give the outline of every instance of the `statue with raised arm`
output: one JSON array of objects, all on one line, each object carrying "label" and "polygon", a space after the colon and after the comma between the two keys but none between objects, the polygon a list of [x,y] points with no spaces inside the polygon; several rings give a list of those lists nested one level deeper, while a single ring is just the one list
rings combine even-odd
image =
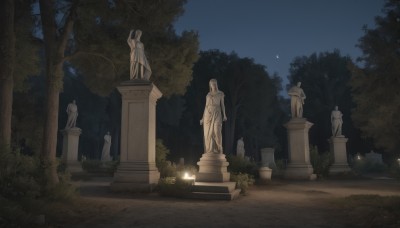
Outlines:
[{"label": "statue with raised arm", "polygon": [[342,117],[343,116],[342,112],[338,110],[338,106],[335,106],[335,108],[331,113],[331,117],[332,131],[332,135],[333,137],[342,136],[342,126],[343,122]]},{"label": "statue with raised arm", "polygon": [[[131,80],[136,79],[140,79],[149,80],[152,72],[144,51],[144,46],[140,39],[142,32],[141,30],[137,30],[134,32],[134,30],[131,30],[128,37],[127,42],[130,47],[131,50],[130,55],[130,78]],[[132,38],[133,34],[134,33],[134,38]]]},{"label": "statue with raised arm", "polygon": [[106,132],[108,133],[104,136],[104,143],[102,151],[102,155],[101,160],[104,161],[111,161],[110,153],[111,141],[111,137],[110,132]]},{"label": "statue with raised arm", "polygon": [[65,129],[68,129],[76,127],[76,122],[78,114],[78,110],[75,99],[74,101],[73,99],[72,103],[68,104],[66,111],[68,115],[67,123],[65,127]]},{"label": "statue with raised arm", "polygon": [[206,97],[206,103],[202,119],[200,121],[200,125],[203,125],[204,135],[204,153],[223,153],[222,140],[222,123],[227,120],[224,103],[224,93],[218,90],[217,80],[212,78],[209,82],[209,92]]},{"label": "statue with raised arm", "polygon": [[303,116],[303,109],[304,101],[306,98],[305,94],[302,88],[301,87],[301,82],[298,82],[297,85],[292,87],[288,92],[288,94],[291,98],[291,112],[292,118],[302,118]]}]

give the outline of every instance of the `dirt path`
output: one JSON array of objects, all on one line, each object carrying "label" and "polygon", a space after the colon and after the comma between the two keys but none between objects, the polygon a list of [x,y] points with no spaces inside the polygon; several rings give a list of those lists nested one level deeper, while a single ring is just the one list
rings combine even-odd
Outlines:
[{"label": "dirt path", "polygon": [[351,222],[346,220],[344,212],[331,204],[331,198],[342,197],[358,194],[400,195],[400,183],[394,180],[332,181],[300,182],[291,182],[287,181],[275,182],[267,186],[252,186],[247,196],[243,196],[233,201],[204,201],[179,199],[159,197],[157,194],[117,195],[108,192],[109,179],[100,179],[96,181],[80,183],[82,187],[81,193],[83,198],[103,206],[105,212],[69,227],[345,227]]}]

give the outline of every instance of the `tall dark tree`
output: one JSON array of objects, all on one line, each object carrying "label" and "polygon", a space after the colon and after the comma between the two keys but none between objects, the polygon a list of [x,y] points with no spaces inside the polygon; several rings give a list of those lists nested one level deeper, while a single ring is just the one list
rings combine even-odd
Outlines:
[{"label": "tall dark tree", "polygon": [[306,97],[303,116],[315,124],[310,130],[310,140],[311,144],[317,145],[320,151],[324,152],[329,150],[328,138],[332,136],[331,129],[330,115],[336,104],[343,114],[343,134],[350,139],[348,145],[350,149],[351,153],[356,153],[366,149],[362,147],[360,139],[359,131],[354,128],[351,118],[351,110],[354,106],[351,100],[351,93],[349,85],[350,76],[350,72],[347,67],[351,60],[348,56],[341,56],[340,51],[336,51],[317,54],[315,53],[307,57],[297,57],[291,64],[289,80],[290,82],[289,88],[298,82],[302,82],[302,87],[307,97]]},{"label": "tall dark tree", "polygon": [[398,136],[400,135],[400,120],[397,115],[400,111],[400,92],[399,94],[400,83],[400,1],[396,0],[387,0],[384,9],[385,16],[375,18],[376,28],[372,29],[365,28],[365,34],[359,41],[358,46],[363,52],[362,57],[358,59],[360,67],[354,64],[349,67],[352,71],[352,78],[351,82],[353,99],[357,105],[353,112],[352,118],[366,137],[372,137],[376,146],[384,149],[389,154],[398,154],[400,149],[400,141]]},{"label": "tall dark tree", "polygon": [[0,33],[0,111],[0,145],[10,145],[11,139],[11,125],[12,111],[13,91],[14,83],[13,76],[15,65],[15,45],[16,41],[15,36],[14,18],[15,10],[15,0],[5,0],[0,2],[0,24],[1,28]]}]

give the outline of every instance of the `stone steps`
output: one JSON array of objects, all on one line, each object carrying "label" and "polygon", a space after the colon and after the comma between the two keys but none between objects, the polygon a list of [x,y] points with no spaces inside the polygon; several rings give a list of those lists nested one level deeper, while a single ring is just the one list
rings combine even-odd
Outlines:
[{"label": "stone steps", "polygon": [[195,182],[195,183],[192,187],[192,192],[187,195],[187,198],[195,199],[214,200],[232,200],[238,197],[240,193],[240,189],[235,189],[237,183],[233,182]]}]

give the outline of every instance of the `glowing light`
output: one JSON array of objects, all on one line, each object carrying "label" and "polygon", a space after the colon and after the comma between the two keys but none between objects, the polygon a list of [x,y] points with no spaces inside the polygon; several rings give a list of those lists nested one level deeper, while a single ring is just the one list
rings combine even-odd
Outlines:
[{"label": "glowing light", "polygon": [[183,178],[183,179],[188,180],[194,180],[195,179],[195,175],[190,176],[188,172],[185,172]]},{"label": "glowing light", "polygon": [[359,155],[357,155],[357,160],[361,160],[361,156]]},{"label": "glowing light", "polygon": [[279,55],[277,53],[276,58],[277,59],[279,59]]}]

